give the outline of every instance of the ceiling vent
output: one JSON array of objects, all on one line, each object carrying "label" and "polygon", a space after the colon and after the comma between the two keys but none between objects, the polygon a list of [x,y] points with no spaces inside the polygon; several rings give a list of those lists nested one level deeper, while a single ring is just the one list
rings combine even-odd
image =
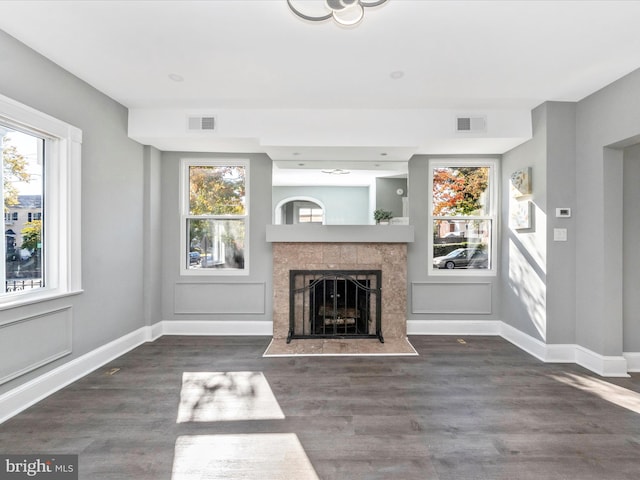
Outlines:
[{"label": "ceiling vent", "polygon": [[482,132],[486,131],[486,117],[478,116],[473,117],[467,116],[457,116],[456,119],[456,132]]},{"label": "ceiling vent", "polygon": [[188,116],[188,131],[214,131],[216,127],[216,122],[214,116],[208,115],[210,116]]}]

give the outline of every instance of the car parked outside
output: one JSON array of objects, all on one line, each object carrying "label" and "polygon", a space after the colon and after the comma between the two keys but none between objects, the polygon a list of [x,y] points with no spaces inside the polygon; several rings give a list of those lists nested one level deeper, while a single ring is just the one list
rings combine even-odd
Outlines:
[{"label": "car parked outside", "polygon": [[200,263],[201,256],[199,252],[195,251],[191,251],[190,253],[189,251],[189,259],[190,265],[192,265]]},{"label": "car parked outside", "polygon": [[201,268],[215,268],[220,267],[224,265],[224,261],[214,259],[214,258],[212,254],[207,254],[202,257],[201,258],[200,264]]},{"label": "car parked outside", "polygon": [[433,264],[434,268],[443,269],[468,268],[479,268],[484,269],[488,268],[488,256],[485,250],[474,248],[459,248],[452,251],[445,256],[437,257],[433,258]]}]

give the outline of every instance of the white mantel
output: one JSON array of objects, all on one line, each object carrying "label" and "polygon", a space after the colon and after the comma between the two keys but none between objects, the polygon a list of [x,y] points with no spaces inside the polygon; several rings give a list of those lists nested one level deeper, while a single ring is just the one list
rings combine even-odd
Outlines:
[{"label": "white mantel", "polygon": [[414,239],[414,227],[410,225],[297,225],[266,225],[266,242],[293,242],[316,243],[412,243]]}]

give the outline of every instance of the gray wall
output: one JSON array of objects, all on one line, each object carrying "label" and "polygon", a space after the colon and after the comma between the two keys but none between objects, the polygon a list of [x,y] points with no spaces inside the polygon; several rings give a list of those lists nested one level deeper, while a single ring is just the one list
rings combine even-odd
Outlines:
[{"label": "gray wall", "polygon": [[329,225],[356,225],[369,224],[373,222],[369,206],[369,187],[340,187],[318,186],[273,186],[272,211],[274,211],[277,204],[284,199],[299,196],[312,197],[322,202],[325,207],[325,223]]},{"label": "gray wall", "polygon": [[[633,205],[637,205],[638,149],[629,147],[640,141],[640,71],[636,71],[576,103],[547,102],[533,111],[534,136],[532,140],[505,154],[503,158],[503,188],[507,191],[509,174],[518,167],[533,166],[533,200],[536,205],[535,227],[529,232],[505,230],[502,243],[503,321],[550,344],[575,343],[603,356],[620,356],[623,351],[634,352],[640,349],[635,286],[639,279],[634,268],[638,261],[636,254],[628,250],[638,233],[638,222]],[[568,242],[553,241],[553,228],[567,228]],[[573,215],[567,219],[554,217],[557,207],[570,207]],[[508,223],[508,205],[503,201],[503,225]],[[623,260],[623,247],[627,249]]]},{"label": "gray wall", "polygon": [[[409,193],[409,222],[415,227],[415,241],[408,246],[408,320],[501,320],[500,282],[499,276],[428,276],[428,220],[427,207],[431,193],[428,188],[429,176],[429,155],[415,155],[409,162],[408,189]],[[482,158],[465,155],[451,158]],[[447,158],[439,154],[438,159]],[[466,299],[468,303],[460,302]]]},{"label": "gray wall", "polygon": [[[272,163],[268,156],[261,154],[231,154],[162,152],[162,198],[161,202],[162,216],[162,263],[163,267],[162,302],[162,315],[164,320],[219,321],[272,321],[272,257],[271,244],[266,242],[266,225],[271,223],[272,213],[271,204]],[[217,276],[180,276],[180,231],[179,192],[180,162],[182,158],[228,158],[249,159],[250,163],[249,213],[250,217],[249,275]]]},{"label": "gray wall", "polygon": [[624,150],[623,219],[623,324],[623,347],[625,352],[640,352],[640,296],[639,292],[640,280],[640,251],[638,247],[640,236],[640,172],[640,144]]},{"label": "gray wall", "polygon": [[[399,178],[376,178],[376,209],[382,209],[391,211],[394,217],[401,217],[403,212],[402,196],[408,196],[407,187],[408,189],[407,179]],[[405,192],[399,196],[396,192],[400,188]]]},{"label": "gray wall", "polygon": [[[127,138],[127,112],[125,108],[6,34],[0,30],[0,56],[2,67],[0,78],[0,93],[82,129],[83,133],[82,156],[82,266],[84,294],[0,311],[0,322],[41,315],[66,307],[71,319],[72,333],[72,354],[0,386],[1,393],[70,360],[137,329],[144,325],[143,280],[143,147]],[[31,350],[35,355],[46,347],[26,337],[16,341],[15,350]],[[47,329],[57,329],[55,322],[44,322],[39,331],[43,338],[47,337]],[[12,351],[2,351],[0,359],[12,356]]]},{"label": "gray wall", "polygon": [[144,212],[143,216],[144,226],[144,244],[142,250],[144,265],[144,289],[145,325],[152,325],[162,320],[161,299],[163,270],[162,255],[163,238],[162,233],[162,210],[161,206],[162,196],[161,186],[162,164],[161,152],[151,146],[144,146]]},{"label": "gray wall", "polygon": [[576,111],[576,236],[578,240],[576,246],[576,339],[578,344],[602,355],[619,355],[623,352],[622,299],[622,212],[623,156],[621,148],[637,143],[640,132],[640,69],[579,102]]},{"label": "gray wall", "polygon": [[[533,139],[505,154],[502,162],[503,190],[502,214],[503,234],[502,241],[503,321],[518,329],[547,343],[575,343],[575,253],[576,239],[574,218],[556,218],[555,211],[557,207],[569,207],[575,212],[575,103],[546,102],[532,111]],[[511,173],[525,167],[532,167],[532,194],[528,198],[534,204],[533,228],[525,230],[512,229],[509,225],[509,178]],[[565,242],[553,241],[553,228],[567,228],[569,239]]]},{"label": "gray wall", "polygon": [[[556,208],[565,207],[571,208],[572,213],[576,211],[576,167],[575,140],[576,130],[575,115],[576,103],[547,102],[546,107],[547,117],[546,188],[547,222],[546,234],[547,256],[546,274],[547,282],[547,343],[554,344],[575,343],[575,325],[576,293],[575,289],[576,271],[576,262],[582,260],[575,255],[577,243],[582,240],[576,235],[575,215],[569,218],[559,218],[555,216]],[[554,227],[567,229],[569,239],[565,242],[553,241]]]},{"label": "gray wall", "polygon": [[[501,273],[503,294],[502,301],[502,321],[534,337],[544,341],[547,335],[547,315],[546,310],[547,288],[547,257],[546,240],[547,206],[546,191],[547,163],[547,104],[535,109],[532,113],[533,139],[504,155],[502,162],[502,212]],[[510,191],[510,176],[514,171],[530,166],[532,175],[532,193],[529,199],[533,204],[533,217],[532,228],[527,230],[514,230],[509,225]]]}]

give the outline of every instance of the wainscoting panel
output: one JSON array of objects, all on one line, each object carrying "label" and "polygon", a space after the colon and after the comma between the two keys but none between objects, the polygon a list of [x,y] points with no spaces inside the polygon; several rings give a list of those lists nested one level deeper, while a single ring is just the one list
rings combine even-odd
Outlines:
[{"label": "wainscoting panel", "polygon": [[437,283],[415,282],[411,284],[412,298],[411,312],[415,314],[492,314],[492,283]]},{"label": "wainscoting panel", "polygon": [[257,283],[181,283],[175,285],[175,314],[265,314],[265,301],[266,283]]},{"label": "wainscoting panel", "polygon": [[[72,349],[72,311],[70,306],[57,310],[8,322],[0,325],[0,350],[3,354],[3,360],[0,364],[0,385],[71,353]],[[36,344],[38,348],[31,348]]]}]

